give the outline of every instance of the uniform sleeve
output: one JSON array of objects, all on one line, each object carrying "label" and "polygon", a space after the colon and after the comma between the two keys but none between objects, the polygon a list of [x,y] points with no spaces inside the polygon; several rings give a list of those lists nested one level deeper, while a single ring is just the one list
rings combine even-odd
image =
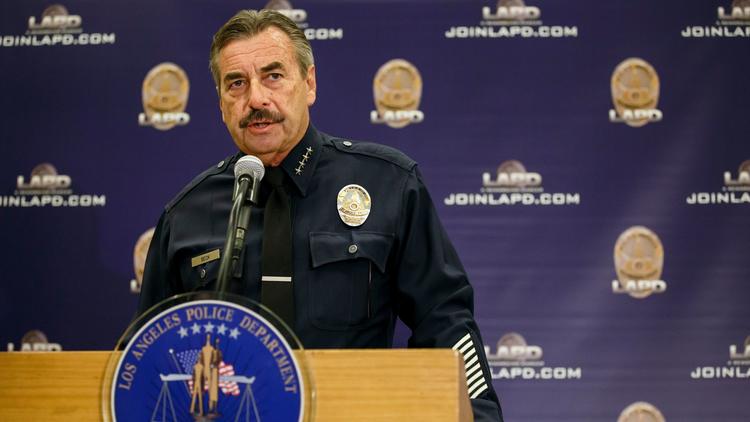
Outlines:
[{"label": "uniform sleeve", "polygon": [[471,400],[475,421],[502,421],[502,413],[497,396],[492,385],[490,373],[479,330],[473,316],[473,290],[469,283],[464,269],[442,225],[419,172],[415,166],[404,186],[401,225],[399,229],[399,256],[396,269],[399,309],[399,316],[412,331],[408,347],[427,348],[452,348],[461,352],[464,358],[469,396]]},{"label": "uniform sleeve", "polygon": [[139,316],[161,301],[178,293],[176,286],[178,279],[174,272],[170,271],[169,252],[169,245],[170,231],[168,214],[166,212],[162,214],[156,227],[148,250],[139,300],[137,316]]}]

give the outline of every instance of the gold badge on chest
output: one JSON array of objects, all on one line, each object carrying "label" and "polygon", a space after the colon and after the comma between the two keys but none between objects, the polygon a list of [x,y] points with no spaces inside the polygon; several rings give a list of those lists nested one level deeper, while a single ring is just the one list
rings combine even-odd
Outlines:
[{"label": "gold badge on chest", "polygon": [[337,195],[337,210],[342,221],[347,225],[353,227],[361,226],[369,216],[371,208],[371,199],[369,194],[365,188],[359,185],[351,184],[342,188]]}]

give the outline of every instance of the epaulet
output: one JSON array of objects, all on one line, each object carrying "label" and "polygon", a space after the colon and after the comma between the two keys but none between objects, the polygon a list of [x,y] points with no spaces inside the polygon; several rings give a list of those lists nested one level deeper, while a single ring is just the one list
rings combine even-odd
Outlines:
[{"label": "epaulet", "polygon": [[237,153],[226,158],[215,165],[209,168],[197,176],[176,195],[165,207],[165,212],[169,212],[193,189],[208,177],[224,172],[228,166],[232,163],[237,156]]},{"label": "epaulet", "polygon": [[375,143],[356,141],[344,138],[328,137],[328,141],[339,151],[346,153],[362,155],[381,159],[396,165],[410,172],[417,163],[405,154],[394,148],[384,145]]}]

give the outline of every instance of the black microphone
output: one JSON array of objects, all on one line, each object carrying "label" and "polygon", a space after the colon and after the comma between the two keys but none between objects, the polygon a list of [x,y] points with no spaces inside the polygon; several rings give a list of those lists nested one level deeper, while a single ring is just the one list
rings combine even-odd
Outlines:
[{"label": "black microphone", "polygon": [[240,158],[235,164],[234,168],[236,189],[233,203],[230,214],[225,245],[220,263],[216,291],[220,293],[226,292],[230,277],[242,277],[242,259],[245,242],[245,234],[249,226],[252,205],[257,205],[257,200],[260,183],[265,173],[265,169],[261,160],[254,156],[247,155]]}]

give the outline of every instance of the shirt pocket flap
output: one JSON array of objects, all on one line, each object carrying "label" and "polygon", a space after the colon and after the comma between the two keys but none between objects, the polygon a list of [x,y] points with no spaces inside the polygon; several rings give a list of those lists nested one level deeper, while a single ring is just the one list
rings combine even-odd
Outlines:
[{"label": "shirt pocket flap", "polygon": [[312,267],[317,268],[328,263],[364,258],[370,260],[378,269],[381,273],[385,273],[387,262],[393,242],[394,235],[389,233],[366,231],[351,231],[347,232],[310,232],[310,248],[312,260]]}]

